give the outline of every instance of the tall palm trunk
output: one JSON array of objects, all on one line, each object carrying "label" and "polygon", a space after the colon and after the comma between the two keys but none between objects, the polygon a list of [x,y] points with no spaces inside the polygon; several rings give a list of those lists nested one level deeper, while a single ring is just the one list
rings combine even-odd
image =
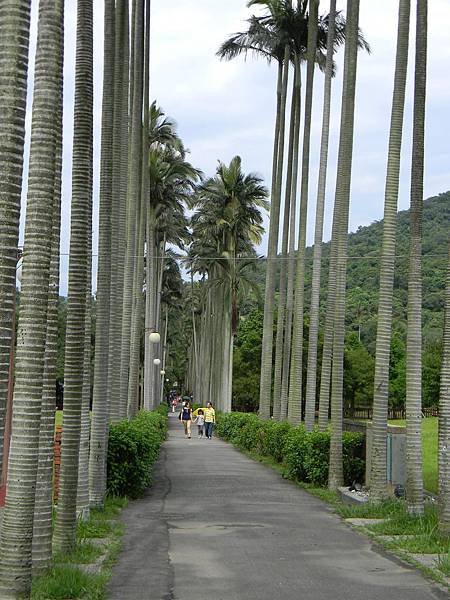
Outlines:
[{"label": "tall palm trunk", "polygon": [[148,161],[149,149],[149,74],[150,42],[150,0],[145,0],[145,39],[144,62],[144,96],[143,105],[144,121],[142,131],[142,162],[141,173],[142,179],[141,188],[140,211],[138,219],[138,245],[134,286],[134,309],[132,319],[132,333],[130,355],[130,369],[128,393],[128,417],[133,416],[137,411],[139,404],[139,381],[141,338],[141,331],[143,303],[144,261],[145,231],[146,217],[149,183]]},{"label": "tall palm trunk", "polygon": [[439,412],[439,491],[440,507],[439,526],[442,534],[448,535],[450,531],[450,245],[449,248],[449,259],[447,273],[447,280],[445,298],[445,315],[440,389]]},{"label": "tall palm trunk", "polygon": [[[312,113],[313,87],[317,42],[318,20],[318,0],[309,0],[308,38],[307,47],[307,74],[305,104],[305,114],[301,182],[299,234],[294,307],[289,391],[288,412],[288,418],[292,423],[297,424],[301,421],[302,413],[302,379],[304,290],[307,216],[309,181],[310,148]],[[306,423],[307,428],[311,429],[314,423],[314,408],[309,408],[308,419]]]},{"label": "tall palm trunk", "polygon": [[198,396],[198,383],[199,371],[198,364],[199,360],[198,351],[198,345],[196,321],[195,313],[194,300],[194,288],[193,271],[193,267],[191,264],[191,315],[192,323],[193,345],[193,371],[195,388],[194,393],[197,402],[199,401]]},{"label": "tall palm trunk", "polygon": [[118,354],[117,349],[120,345],[122,300],[120,276],[119,257],[121,250],[122,221],[121,219],[122,205],[125,201],[123,194],[123,164],[124,148],[128,143],[124,140],[126,136],[124,120],[127,125],[128,86],[124,71],[124,64],[128,70],[128,44],[124,44],[128,35],[126,31],[128,10],[126,0],[117,0],[115,10],[115,29],[114,38],[115,42],[114,57],[114,102],[112,144],[112,200],[111,213],[110,312],[108,368],[108,387],[107,394],[110,404],[109,416],[112,422],[118,421],[120,417],[119,386]]},{"label": "tall palm trunk", "polygon": [[86,288],[86,307],[84,341],[83,385],[82,390],[81,424],[77,495],[77,515],[83,520],[89,519],[89,510],[90,506],[89,497],[89,452],[90,430],[90,410],[91,388],[91,343],[92,321],[92,288],[91,284],[92,276],[92,264],[91,260],[92,252],[92,205],[89,209],[88,254],[88,262]]},{"label": "tall palm trunk", "polygon": [[2,461],[4,423],[8,392],[11,343],[13,336],[13,320],[16,286],[16,271],[22,178],[27,82],[30,15],[30,0],[3,0],[0,16],[0,92],[0,172],[2,176],[0,187],[0,465]]},{"label": "tall palm trunk", "polygon": [[265,291],[263,333],[261,362],[260,397],[259,413],[262,418],[266,419],[270,418],[271,408],[272,370],[273,340],[273,328],[276,264],[278,245],[281,193],[285,130],[285,117],[289,70],[289,49],[287,45],[283,65],[279,64],[277,90],[277,113],[275,127],[272,174],[271,200],[268,247]]},{"label": "tall palm trunk", "polygon": [[273,397],[273,416],[275,420],[279,420],[281,411],[281,396],[282,374],[283,351],[287,290],[287,274],[285,261],[287,257],[289,237],[292,191],[293,166],[296,117],[296,101],[297,79],[297,71],[295,71],[292,92],[287,168],[286,186],[283,221],[282,243],[281,252],[281,264],[279,280],[279,292],[277,318],[277,324],[275,348],[274,382]]},{"label": "tall palm trunk", "polygon": [[106,464],[108,415],[109,411],[108,380],[110,320],[111,230],[113,159],[112,145],[113,141],[114,97],[111,92],[114,88],[115,16],[114,0],[106,0],[104,8],[104,58],[101,159],[100,184],[99,239],[97,285],[96,323],[93,392],[92,421],[89,468],[90,504],[94,506],[102,506],[106,491]]},{"label": "tall palm trunk", "polygon": [[[161,319],[162,290],[164,273],[166,261],[166,233],[164,233],[163,240],[159,242],[157,246],[156,277],[157,284],[155,302],[155,321],[157,330],[160,331],[162,326]],[[153,398],[153,407],[156,408],[160,402],[160,387],[159,383],[160,365],[152,364]],[[161,360],[161,348],[162,344],[161,339],[154,347],[154,354],[155,358]]]},{"label": "tall palm trunk", "polygon": [[38,574],[50,567],[52,556],[53,506],[53,477],[54,455],[55,416],[58,337],[59,274],[61,214],[61,195],[63,112],[63,55],[62,48],[64,17],[64,7],[61,5],[61,43],[60,66],[60,96],[57,108],[57,144],[55,156],[55,174],[52,228],[52,242],[49,283],[45,353],[39,444],[39,458],[35,498],[32,550],[32,560],[33,574]]},{"label": "tall palm trunk", "polygon": [[354,118],[358,41],[359,0],[347,0],[347,16],[344,78],[342,104],[341,127],[338,161],[338,171],[335,202],[340,216],[338,220],[336,287],[334,325],[332,380],[331,407],[331,425],[332,429],[330,448],[329,483],[330,489],[336,489],[343,484],[342,441],[343,372],[345,325],[345,310],[347,251],[348,225],[353,145]]},{"label": "tall palm trunk", "polygon": [[155,300],[157,283],[156,280],[155,255],[155,211],[150,197],[149,204],[147,208],[146,245],[147,250],[146,261],[146,304],[145,327],[145,347],[144,370],[144,406],[148,411],[154,408],[154,370],[153,360],[155,356],[154,350],[154,346],[149,339],[149,334],[156,330],[156,311]]},{"label": "tall palm trunk", "polygon": [[[328,154],[330,127],[330,114],[335,33],[336,0],[331,0],[328,25],[327,54],[325,73],[322,129],[316,211],[311,292],[310,318],[308,348],[307,379],[305,399],[306,413],[311,415],[311,407],[315,408],[316,402],[317,376],[317,360],[320,306],[320,292],[321,270],[324,213],[328,158]],[[323,431],[328,426],[328,402],[319,406],[319,429]]]},{"label": "tall palm trunk", "polygon": [[165,319],[163,345],[162,356],[162,360],[160,372],[160,397],[162,403],[163,401],[164,388],[165,372],[166,360],[167,348],[168,326],[168,315],[169,309],[167,304],[165,307]]},{"label": "tall palm trunk", "polygon": [[74,125],[70,253],[69,268],[68,303],[65,354],[65,388],[59,500],[54,536],[54,543],[57,549],[64,551],[74,547],[76,532],[76,506],[80,441],[82,393],[83,380],[86,297],[88,262],[89,208],[92,202],[91,169],[93,156],[92,145],[93,95],[93,9],[92,0],[78,0]]},{"label": "tall palm trunk", "polygon": [[389,370],[392,322],[392,311],[395,258],[396,222],[398,200],[400,165],[408,56],[410,19],[410,0],[400,0],[397,43],[397,51],[392,108],[385,195],[385,204],[383,226],[383,238],[381,256],[378,318],[375,366],[371,458],[371,474],[370,478],[371,496],[376,501],[384,499],[387,495],[387,455],[386,451],[388,410]]},{"label": "tall palm trunk", "polygon": [[[40,0],[34,88],[25,239],[21,296],[21,305],[16,356],[12,428],[6,498],[0,541],[0,596],[6,599],[28,594],[31,586],[32,542],[36,486],[39,455],[40,420],[42,400],[50,267],[52,244],[52,230],[57,142],[60,131],[54,117],[55,107],[60,106],[62,35],[62,4],[51,0]],[[23,7],[23,14],[17,14],[27,20],[27,8]]]},{"label": "tall palm trunk", "polygon": [[134,0],[133,4],[134,26],[135,37],[133,41],[134,55],[132,86],[133,91],[130,124],[131,128],[129,156],[128,205],[126,243],[127,243],[125,263],[123,298],[121,346],[120,391],[120,413],[123,418],[127,415],[129,378],[131,331],[134,279],[138,248],[137,241],[137,223],[136,218],[140,211],[141,188],[142,182],[142,127],[143,89],[144,47],[144,0]]},{"label": "tall palm trunk", "polygon": [[295,56],[295,76],[296,87],[295,94],[296,114],[294,136],[294,146],[293,169],[289,231],[289,257],[287,267],[287,283],[286,306],[285,326],[282,371],[281,394],[280,420],[286,420],[287,416],[288,402],[289,382],[290,362],[294,300],[296,253],[295,241],[296,231],[297,193],[298,182],[301,106],[301,73],[300,58]]},{"label": "tall palm trunk", "polygon": [[423,514],[422,440],[421,431],[422,409],[422,273],[421,265],[424,155],[425,106],[426,96],[427,47],[427,15],[428,5],[427,0],[417,0],[417,17],[414,100],[412,169],[411,174],[410,251],[408,287],[406,382],[407,459],[407,475],[406,492],[408,512],[417,515]]}]

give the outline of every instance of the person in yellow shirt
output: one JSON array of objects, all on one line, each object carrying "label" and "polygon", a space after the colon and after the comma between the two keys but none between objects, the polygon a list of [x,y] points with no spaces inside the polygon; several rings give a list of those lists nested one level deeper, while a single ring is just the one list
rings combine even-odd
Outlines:
[{"label": "person in yellow shirt", "polygon": [[215,421],[216,423],[215,416],[215,411],[211,402],[208,402],[206,407],[204,416],[205,422],[205,437],[211,440]]}]

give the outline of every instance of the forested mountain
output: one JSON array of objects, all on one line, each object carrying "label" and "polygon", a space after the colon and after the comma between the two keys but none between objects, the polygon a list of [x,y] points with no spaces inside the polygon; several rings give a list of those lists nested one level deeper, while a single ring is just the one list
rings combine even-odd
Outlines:
[{"label": "forested mountain", "polygon": [[[345,392],[349,404],[370,404],[372,399],[373,373],[377,318],[379,275],[379,262],[383,225],[382,219],[366,227],[361,227],[349,236],[346,322],[347,326]],[[450,226],[450,191],[425,200],[423,218],[423,318],[424,352],[423,362],[424,404],[431,405],[437,403],[442,342],[444,294]],[[394,329],[392,347],[390,400],[393,405],[401,406],[404,400],[405,386],[405,359],[407,292],[409,248],[409,210],[398,213],[397,248],[394,300]],[[254,329],[262,326],[261,319],[251,314],[260,310],[248,302],[246,308],[252,318],[247,319],[245,313],[237,341],[235,379],[237,396],[247,403],[257,398],[258,378],[247,377],[258,367],[258,349],[254,347],[260,335]],[[321,293],[322,326],[326,302],[330,243],[325,243],[323,250]],[[307,350],[312,254],[313,248],[307,248],[307,258],[305,324],[305,357]],[[253,276],[263,291],[265,278],[265,261],[258,261]]]},{"label": "forested mountain", "polygon": [[[424,202],[423,225],[423,278],[424,334],[426,338],[433,338],[437,329],[442,329],[445,276],[450,227],[450,191],[428,199]],[[348,297],[348,324],[359,323],[367,327],[371,316],[376,315],[379,280],[379,260],[383,227],[383,219],[365,227],[359,227],[356,232],[350,233],[348,249],[349,258],[347,283]],[[395,319],[400,320],[406,319],[407,286],[409,247],[409,210],[399,212],[398,219],[395,283]],[[330,246],[330,242],[323,244],[323,254],[321,288],[321,299],[326,300]],[[307,250],[306,305],[308,307],[310,296],[311,269],[313,248],[309,246]],[[265,262],[260,260],[252,276],[263,289],[265,278]],[[326,302],[322,302],[323,309]]]}]

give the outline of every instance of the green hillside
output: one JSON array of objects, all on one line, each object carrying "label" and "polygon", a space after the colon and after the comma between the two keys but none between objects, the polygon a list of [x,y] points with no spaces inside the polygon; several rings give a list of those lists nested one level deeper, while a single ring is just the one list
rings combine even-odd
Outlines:
[{"label": "green hillside", "polygon": [[[373,375],[377,317],[379,274],[379,259],[383,227],[383,221],[378,221],[349,235],[349,249],[346,322],[347,327],[345,391],[347,403],[353,406],[370,404],[372,397]],[[424,342],[423,365],[423,400],[425,406],[437,404],[442,344],[444,289],[450,227],[450,191],[425,201],[423,219],[423,324]],[[390,401],[392,405],[403,406],[405,393],[405,366],[406,324],[409,236],[409,211],[401,211],[398,216],[397,255],[395,277],[393,337],[392,348]],[[258,378],[253,382],[248,374],[258,371],[262,319],[261,310],[250,303],[244,308],[244,313],[258,313],[250,318],[245,316],[236,342],[236,393],[247,406],[255,404],[258,396]],[[330,243],[325,243],[323,251],[323,261],[321,299],[322,326],[325,312]],[[312,257],[312,248],[308,248],[305,305],[305,357],[307,352],[308,320]],[[265,281],[265,263],[260,261],[253,276],[263,291]]]}]

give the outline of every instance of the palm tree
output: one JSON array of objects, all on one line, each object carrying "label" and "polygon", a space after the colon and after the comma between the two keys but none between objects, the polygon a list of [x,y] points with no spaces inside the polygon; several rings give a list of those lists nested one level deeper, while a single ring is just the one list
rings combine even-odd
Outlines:
[{"label": "palm tree", "polygon": [[[291,203],[289,219],[289,246],[287,266],[287,279],[286,302],[283,345],[281,359],[282,366],[281,379],[280,419],[284,420],[287,418],[288,404],[289,379],[293,313],[294,303],[295,270],[296,260],[296,222],[299,155],[300,126],[301,114],[301,70],[300,59],[297,55],[294,62],[295,70],[294,87],[296,88],[293,98],[295,109],[294,145],[293,168],[293,172],[290,203]],[[277,373],[277,364],[275,361],[275,377]],[[274,395],[274,404],[276,399]]]},{"label": "palm tree", "polygon": [[[248,21],[249,25],[248,31],[235,34],[224,43],[218,53],[222,57],[230,59],[249,52],[262,56],[268,60],[274,59],[278,60],[277,115],[275,130],[272,178],[272,215],[270,221],[268,260],[266,275],[265,320],[263,343],[261,377],[261,414],[265,417],[270,416],[271,376],[275,273],[275,264],[274,260],[277,255],[283,162],[284,136],[284,113],[289,61],[305,60],[306,56],[308,23],[307,1],[303,0],[294,8],[289,0],[252,0],[248,6],[261,5],[267,9],[268,14],[261,17],[252,16]],[[325,51],[327,44],[328,16],[322,16],[318,21],[317,49],[314,60],[323,68],[325,62]],[[283,377],[289,364],[289,356],[281,358],[282,334],[278,328],[275,382],[275,387],[277,395],[280,381],[280,368],[283,361]],[[338,15],[336,22],[335,46],[340,45],[344,39],[345,20]],[[281,280],[278,321],[281,326],[285,309],[285,283]],[[287,248],[286,237],[288,229],[284,226],[283,247]],[[275,411],[278,412],[279,398],[274,398]],[[290,339],[290,332],[286,326],[286,339]],[[365,43],[360,35],[359,42],[363,47]],[[287,325],[290,311],[286,310]],[[296,186],[296,177],[294,173],[293,179]],[[298,81],[300,86],[300,75],[298,71]],[[280,275],[284,280],[284,272]],[[287,381],[283,386],[287,389]]]},{"label": "palm tree", "polygon": [[52,556],[53,512],[53,483],[55,420],[58,338],[59,274],[61,214],[61,195],[63,116],[63,62],[62,41],[64,37],[64,6],[61,2],[60,16],[61,22],[61,48],[59,69],[60,91],[55,123],[57,128],[57,143],[55,157],[55,174],[52,228],[52,239],[47,316],[47,327],[45,347],[45,357],[39,443],[39,459],[35,498],[32,551],[32,563],[33,575],[43,572],[50,567]]},{"label": "palm tree", "polygon": [[114,59],[115,43],[114,39],[115,25],[114,26],[115,14],[114,0],[106,0],[104,11],[104,62],[103,85],[102,134],[100,181],[99,234],[99,250],[97,282],[96,322],[93,390],[92,425],[90,448],[89,471],[90,502],[91,506],[102,506],[106,491],[106,469],[105,465],[107,437],[108,401],[108,368],[110,313],[111,234],[111,222],[113,158],[112,148],[113,136],[114,97],[111,92],[114,88]]},{"label": "palm tree", "polygon": [[144,48],[144,0],[135,0],[133,4],[134,25],[133,56],[132,99],[130,122],[129,175],[127,205],[128,203],[126,240],[127,244],[124,275],[122,319],[121,348],[120,387],[120,415],[123,417],[127,416],[130,356],[131,330],[135,266],[136,261],[138,217],[140,213],[142,175],[142,128]]},{"label": "palm tree", "polygon": [[450,458],[449,454],[450,444],[450,245],[449,248],[449,257],[445,298],[445,316],[440,390],[439,413],[439,483],[440,513],[439,524],[440,530],[444,535],[448,535],[450,528]]},{"label": "palm tree", "polygon": [[[336,12],[336,0],[331,0],[330,4],[328,38],[327,43],[327,54],[325,71],[322,130],[316,211],[312,277],[308,350],[307,381],[305,399],[305,406],[315,406],[316,400],[317,355],[319,323],[320,287],[323,230],[325,195],[326,189],[330,122],[331,93],[333,70],[333,59]],[[319,429],[324,430],[328,424],[328,402],[319,406]]]},{"label": "palm tree", "polygon": [[400,0],[397,43],[397,53],[391,119],[391,128],[389,144],[385,196],[385,207],[383,225],[383,237],[380,272],[379,302],[374,387],[371,458],[371,474],[370,478],[371,496],[374,500],[382,500],[387,496],[386,455],[386,445],[388,410],[389,371],[392,322],[392,310],[395,258],[396,219],[398,199],[400,164],[408,56],[410,17],[410,0]]},{"label": "palm tree", "polygon": [[92,200],[92,179],[91,175],[92,153],[93,85],[93,9],[92,0],[79,0],[77,18],[76,76],[75,91],[71,223],[68,298],[65,355],[65,388],[59,500],[54,536],[54,543],[57,550],[65,551],[71,549],[75,543],[76,527],[76,507],[80,440],[84,355],[84,347],[88,261],[92,258],[87,255],[90,217],[89,210]]},{"label": "palm tree", "polygon": [[3,175],[0,190],[0,319],[2,325],[0,332],[0,457],[2,459],[4,422],[8,390],[10,356],[13,328],[13,309],[16,290],[16,270],[22,177],[27,83],[29,33],[31,0],[9,0],[3,2],[0,17],[0,61],[2,68],[0,75],[0,171]]},{"label": "palm tree", "polygon": [[[288,412],[288,419],[296,425],[301,421],[302,409],[302,366],[303,332],[304,288],[305,266],[306,238],[307,207],[308,203],[309,165],[314,74],[318,31],[318,0],[310,0],[309,7],[307,52],[307,78],[305,104],[305,117],[302,164],[300,210],[299,242],[298,251],[295,296],[290,378]],[[305,419],[307,429],[312,429],[314,422],[314,405],[308,404]]]},{"label": "palm tree", "polygon": [[[90,512],[89,485],[89,459],[90,437],[90,414],[91,392],[91,370],[92,352],[91,347],[92,325],[92,262],[91,258],[92,252],[92,196],[88,208],[88,230],[87,253],[88,259],[86,281],[86,302],[85,315],[84,338],[83,377],[80,428],[80,442],[78,462],[78,476],[76,510],[78,517],[84,520],[88,520]],[[91,187],[92,185],[92,165],[91,167]]]},{"label": "palm tree", "polygon": [[114,37],[115,41],[114,60],[114,102],[112,144],[113,161],[112,184],[111,228],[110,318],[109,333],[108,374],[108,385],[107,396],[110,401],[109,415],[112,422],[120,420],[120,389],[119,380],[121,355],[117,350],[121,345],[122,321],[122,293],[124,270],[124,252],[126,211],[126,168],[128,161],[122,158],[128,156],[128,126],[129,76],[128,3],[123,0],[117,0],[115,11],[115,30]]},{"label": "palm tree", "polygon": [[[283,227],[281,253],[281,260],[287,259],[290,228],[291,221],[295,221],[295,212],[296,194],[293,194],[293,181],[297,179],[298,173],[298,150],[300,123],[297,113],[298,109],[297,95],[301,93],[301,84],[299,80],[300,70],[295,68],[292,90],[290,125],[285,196],[283,220]],[[285,331],[285,326],[287,291],[287,271],[282,266],[280,272],[275,351],[274,381],[273,392],[273,418],[279,421],[281,414],[282,364],[283,360],[283,346]],[[289,219],[292,213],[293,219]],[[296,168],[294,173],[294,164]]]},{"label": "palm tree", "polygon": [[42,0],[39,7],[39,17],[34,90],[25,240],[21,294],[21,308],[15,369],[14,403],[6,501],[0,541],[0,590],[3,598],[17,597],[22,594],[28,594],[31,586],[31,566],[35,492],[38,468],[41,406],[42,402],[50,264],[52,244],[52,228],[58,131],[58,125],[55,126],[54,109],[60,104],[62,39],[62,3]]},{"label": "palm tree", "polygon": [[[169,120],[164,118],[164,114],[153,105],[151,109],[150,122],[151,147],[149,157],[150,200],[146,209],[147,213],[146,234],[147,243],[146,252],[146,303],[145,332],[157,331],[159,324],[162,275],[164,268],[164,258],[166,250],[166,244],[171,243],[176,245],[183,244],[183,239],[187,237],[187,223],[183,208],[189,203],[194,185],[202,174],[185,160],[186,152],[181,141],[175,133],[175,125]],[[158,357],[155,349],[145,335],[144,381],[144,406],[148,409],[154,408],[159,390],[159,371],[153,363],[154,358]]]},{"label": "palm tree", "polygon": [[416,57],[415,62],[414,112],[413,119],[413,147],[411,177],[410,248],[408,287],[407,338],[406,376],[407,463],[407,472],[406,493],[408,512],[415,515],[423,515],[422,441],[421,430],[422,408],[422,392],[421,388],[422,372],[422,284],[421,261],[422,248],[421,244],[422,232],[424,149],[424,135],[427,57],[427,0],[417,0]]},{"label": "palm tree", "polygon": [[134,302],[132,315],[129,377],[128,394],[128,417],[132,416],[136,413],[139,403],[139,378],[141,347],[141,327],[143,307],[144,256],[147,199],[149,191],[149,176],[148,167],[150,114],[149,99],[150,19],[150,0],[145,1],[145,38],[144,61],[144,92],[143,105],[144,109],[142,135],[142,152],[140,212],[138,218],[137,258],[135,266],[133,298]]},{"label": "palm tree", "polygon": [[251,262],[241,259],[252,250],[254,244],[260,243],[262,232],[262,217],[259,208],[267,208],[267,192],[258,175],[252,174],[244,175],[240,157],[235,156],[229,166],[219,163],[216,177],[208,180],[201,186],[196,197],[197,213],[192,217],[193,236],[194,240],[191,250],[194,256],[201,256],[208,244],[211,249],[211,258],[208,270],[211,288],[212,311],[214,315],[213,327],[216,331],[212,362],[211,379],[212,396],[220,408],[228,412],[231,410],[231,387],[233,340],[237,331],[238,319],[238,298],[240,290],[244,283],[245,270]]},{"label": "palm tree", "polygon": [[[264,418],[270,418],[271,393],[272,351],[275,280],[275,260],[278,248],[278,232],[279,228],[285,128],[285,115],[289,67],[290,49],[286,39],[282,39],[266,27],[262,29],[260,20],[253,18],[250,22],[250,29],[246,35],[247,39],[241,34],[237,34],[225,43],[219,51],[221,57],[231,58],[249,50],[261,53],[269,60],[274,56],[278,61],[277,92],[277,105],[275,125],[272,174],[270,222],[269,232],[265,298],[260,397],[260,415]],[[249,1],[249,6],[256,4],[264,4],[273,18],[279,16],[282,6],[291,8],[291,1],[273,1],[261,2],[257,0]],[[231,41],[232,51],[227,49]]]},{"label": "palm tree", "polygon": [[331,432],[329,478],[329,489],[335,489],[343,484],[342,446],[343,363],[344,351],[345,319],[346,262],[349,208],[353,146],[354,118],[358,40],[359,0],[347,0],[347,18],[344,77],[342,100],[341,127],[340,135],[336,189],[335,208],[335,214],[338,218],[337,225],[337,233],[334,243],[337,248],[336,273],[330,272],[330,278],[334,277],[336,281],[336,293],[334,305],[334,326],[331,405]]}]

